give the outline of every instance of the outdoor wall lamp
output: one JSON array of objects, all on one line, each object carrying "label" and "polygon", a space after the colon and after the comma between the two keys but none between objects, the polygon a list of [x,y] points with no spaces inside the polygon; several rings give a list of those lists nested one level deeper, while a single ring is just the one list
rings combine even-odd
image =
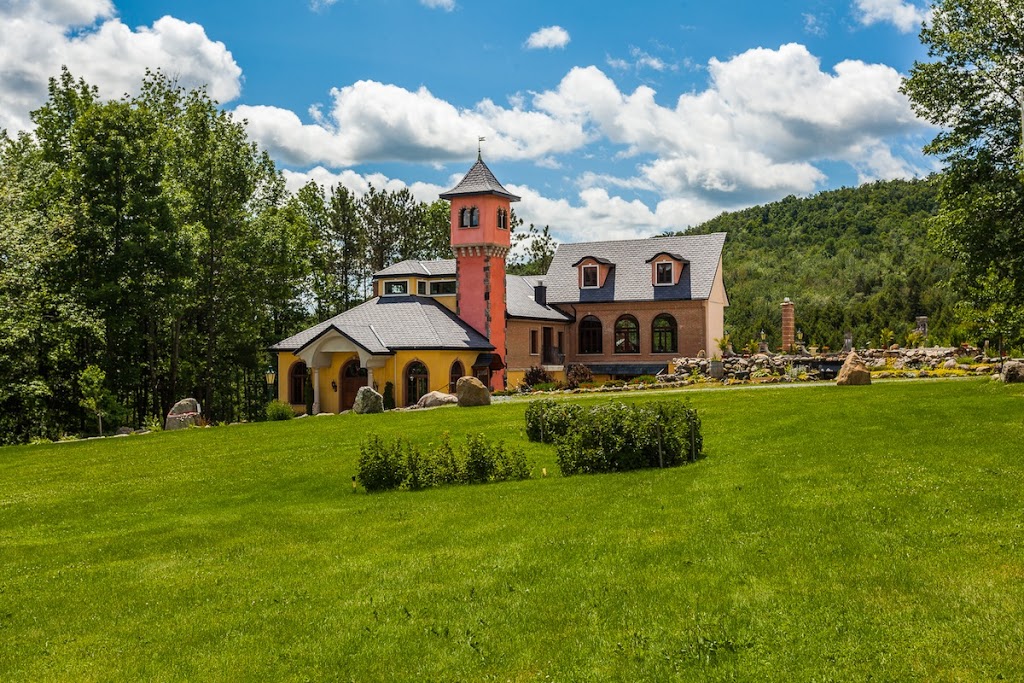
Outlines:
[{"label": "outdoor wall lamp", "polygon": [[333,379],[331,382],[332,391],[337,392],[338,388],[337,382]]}]

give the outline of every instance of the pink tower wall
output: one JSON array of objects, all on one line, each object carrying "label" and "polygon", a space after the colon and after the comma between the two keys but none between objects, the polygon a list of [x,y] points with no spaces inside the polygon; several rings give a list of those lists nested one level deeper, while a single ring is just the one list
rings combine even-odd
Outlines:
[{"label": "pink tower wall", "polygon": [[[495,352],[504,361],[506,357],[506,332],[505,257],[511,241],[509,230],[497,228],[497,212],[500,207],[510,214],[510,204],[508,200],[495,195],[472,195],[453,198],[451,205],[451,240],[457,263],[457,313],[461,319],[485,336],[495,347]],[[463,207],[477,207],[480,212],[480,226],[473,228],[459,228],[459,213]],[[492,387],[497,390],[504,388],[505,371],[492,371]]]}]

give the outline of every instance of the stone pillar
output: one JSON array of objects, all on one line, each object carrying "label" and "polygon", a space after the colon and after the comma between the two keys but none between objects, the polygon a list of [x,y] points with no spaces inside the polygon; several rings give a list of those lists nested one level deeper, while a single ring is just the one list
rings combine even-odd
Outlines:
[{"label": "stone pillar", "polygon": [[313,367],[313,407],[312,411],[314,415],[320,414],[320,378],[319,367]]},{"label": "stone pillar", "polygon": [[367,386],[375,390],[373,376],[373,368],[368,366],[367,367]]},{"label": "stone pillar", "polygon": [[795,318],[794,305],[787,296],[781,305],[782,311],[782,348],[784,353],[788,353],[793,350],[795,337]]}]

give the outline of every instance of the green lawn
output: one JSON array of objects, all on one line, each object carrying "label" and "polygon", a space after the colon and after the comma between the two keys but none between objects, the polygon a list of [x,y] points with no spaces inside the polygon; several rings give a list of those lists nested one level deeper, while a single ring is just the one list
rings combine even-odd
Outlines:
[{"label": "green lawn", "polygon": [[[524,443],[523,403],[369,416],[349,415],[75,443],[0,449],[0,681],[191,680],[639,681],[1020,680],[1024,677],[1024,388],[976,380],[921,381],[841,388],[829,385],[637,394],[634,400],[678,396],[698,408],[704,423],[707,459],[677,469],[559,478],[552,447]],[[370,429],[429,442],[443,428],[460,435],[476,429],[524,444],[537,478],[521,482],[372,495],[351,492],[359,441]]]}]

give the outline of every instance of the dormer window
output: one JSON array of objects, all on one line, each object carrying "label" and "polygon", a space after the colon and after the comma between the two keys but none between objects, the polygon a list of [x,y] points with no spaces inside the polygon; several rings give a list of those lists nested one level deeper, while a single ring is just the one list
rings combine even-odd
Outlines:
[{"label": "dormer window", "polygon": [[508,229],[508,213],[505,209],[499,208],[497,211],[497,229]]},{"label": "dormer window", "polygon": [[475,207],[466,207],[461,209],[460,210],[460,214],[459,227],[479,227],[479,209]]},{"label": "dormer window", "polygon": [[402,280],[398,281],[388,281],[384,283],[384,296],[396,296],[407,295],[409,290],[409,284],[407,280]]},{"label": "dormer window", "polygon": [[591,256],[585,256],[572,265],[578,269],[579,287],[582,289],[596,289],[604,287],[606,280],[614,266],[612,262],[604,258]]},{"label": "dormer window", "polygon": [[656,263],[656,272],[655,285],[670,285],[674,284],[674,264],[670,261],[662,261]]},{"label": "dormer window", "polygon": [[678,284],[688,261],[680,254],[665,252],[660,252],[645,261],[652,265],[652,285],[657,286],[672,286]]}]

